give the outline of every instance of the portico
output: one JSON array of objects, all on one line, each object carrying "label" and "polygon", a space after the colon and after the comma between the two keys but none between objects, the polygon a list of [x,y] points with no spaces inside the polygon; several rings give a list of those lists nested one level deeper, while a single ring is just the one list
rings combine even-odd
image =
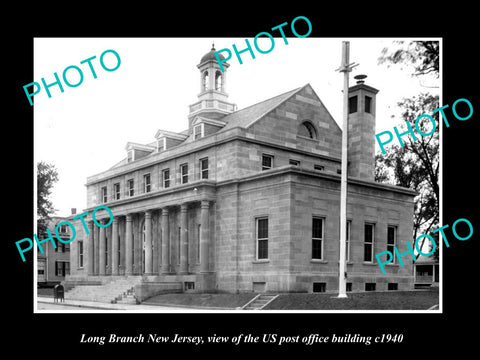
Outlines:
[{"label": "portico", "polygon": [[[161,189],[109,204],[113,217],[112,226],[102,228],[95,225],[92,218],[86,218],[88,233],[85,246],[87,250],[85,260],[88,277],[102,276],[127,276],[138,275],[159,277],[167,275],[185,275],[210,273],[211,269],[211,224],[215,187],[206,180],[200,180],[176,190],[175,194],[169,190]],[[99,222],[105,224],[109,219],[107,213],[104,219],[99,213],[95,216]],[[175,202],[173,198],[184,201]]]}]

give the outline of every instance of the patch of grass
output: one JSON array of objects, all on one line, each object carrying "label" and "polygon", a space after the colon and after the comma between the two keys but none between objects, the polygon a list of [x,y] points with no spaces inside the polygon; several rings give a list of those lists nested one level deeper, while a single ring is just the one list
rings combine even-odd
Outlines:
[{"label": "patch of grass", "polygon": [[348,298],[342,299],[336,298],[336,294],[315,293],[311,294],[280,294],[272,303],[268,304],[265,310],[425,310],[439,303],[439,296],[438,289],[423,291],[402,291],[380,292],[348,293]]},{"label": "patch of grass", "polygon": [[243,306],[257,295],[256,293],[234,294],[210,294],[188,293],[181,293],[177,294],[163,294],[155,296],[146,300],[143,304],[156,305],[174,305],[181,306],[202,307],[206,307],[228,309],[234,309]]}]

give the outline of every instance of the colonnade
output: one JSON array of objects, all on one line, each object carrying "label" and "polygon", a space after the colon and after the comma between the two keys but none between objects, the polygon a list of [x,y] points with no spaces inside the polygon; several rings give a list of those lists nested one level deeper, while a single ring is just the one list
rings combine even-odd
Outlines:
[{"label": "colonnade", "polygon": [[[91,219],[87,224],[89,232],[88,237],[87,253],[88,257],[87,266],[88,275],[140,275],[185,274],[189,273],[189,246],[194,240],[189,238],[188,223],[188,213],[190,204],[184,203],[179,205],[178,233],[179,239],[179,246],[175,249],[179,256],[179,263],[175,264],[171,256],[172,248],[172,239],[177,232],[173,233],[174,229],[170,226],[172,211],[177,215],[178,207],[171,206],[157,209],[149,209],[142,212],[133,212],[115,216],[115,210],[113,210],[114,217],[111,226],[111,231],[106,227],[96,227]],[[210,204],[208,200],[201,200],[200,205],[200,213],[197,230],[198,232],[199,270],[201,274],[209,271],[209,258],[210,236],[209,214]],[[144,253],[135,261],[134,241],[140,241],[134,238],[134,217],[143,216],[144,226],[142,230],[136,233],[143,233],[144,239],[142,239]],[[158,217],[160,221],[155,240],[154,235],[152,215],[156,211],[160,212]]]}]

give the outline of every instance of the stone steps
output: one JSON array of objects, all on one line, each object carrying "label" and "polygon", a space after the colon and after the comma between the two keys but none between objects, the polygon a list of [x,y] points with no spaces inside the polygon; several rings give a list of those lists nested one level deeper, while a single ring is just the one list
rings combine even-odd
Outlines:
[{"label": "stone steps", "polygon": [[137,299],[135,295],[135,288],[133,287],[130,289],[129,289],[117,298],[115,302],[121,304],[137,304]]},{"label": "stone steps", "polygon": [[274,294],[259,294],[258,296],[253,299],[248,303],[244,306],[241,308],[244,310],[259,310],[263,309],[266,305],[273,301],[278,295]]},{"label": "stone steps", "polygon": [[124,278],[111,281],[101,285],[79,285],[70,290],[65,293],[65,299],[91,301],[111,303],[115,302],[130,290],[130,291],[134,291],[135,285],[141,283],[141,277],[134,277],[132,278]]}]

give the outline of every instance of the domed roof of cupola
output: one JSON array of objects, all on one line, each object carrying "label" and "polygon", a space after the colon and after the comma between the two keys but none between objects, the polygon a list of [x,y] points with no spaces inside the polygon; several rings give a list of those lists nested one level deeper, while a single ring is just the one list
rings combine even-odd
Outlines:
[{"label": "domed roof of cupola", "polygon": [[[212,60],[217,61],[215,55],[216,50],[213,43],[212,46],[211,50],[202,57],[200,61],[200,64],[204,63],[204,62]],[[224,60],[226,58],[221,54],[222,53],[218,54],[220,60]]]}]

